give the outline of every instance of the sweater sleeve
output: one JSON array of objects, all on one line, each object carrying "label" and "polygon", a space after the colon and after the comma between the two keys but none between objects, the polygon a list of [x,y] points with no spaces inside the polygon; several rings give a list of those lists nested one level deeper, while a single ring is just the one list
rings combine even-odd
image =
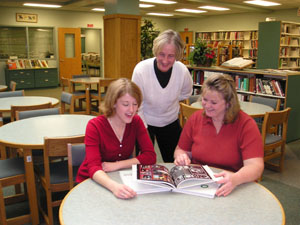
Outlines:
[{"label": "sweater sleeve", "polygon": [[183,65],[183,75],[184,75],[182,88],[181,93],[179,97],[179,101],[185,100],[186,99],[190,97],[192,93],[193,87],[193,81],[189,71],[185,65]]},{"label": "sweater sleeve", "polygon": [[152,143],[147,130],[144,125],[142,120],[137,115],[137,139],[141,152],[137,157],[137,158],[141,164],[148,165],[155,164],[156,162],[156,155],[153,144]]}]

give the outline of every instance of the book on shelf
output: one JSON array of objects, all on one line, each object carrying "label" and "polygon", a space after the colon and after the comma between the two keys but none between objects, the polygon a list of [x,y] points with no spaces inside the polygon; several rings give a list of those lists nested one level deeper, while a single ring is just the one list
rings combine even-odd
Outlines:
[{"label": "book on shelf", "polygon": [[235,58],[228,60],[222,63],[221,66],[226,68],[235,69],[242,69],[247,67],[255,63],[250,59],[245,59],[241,57],[235,57]]},{"label": "book on shelf", "polygon": [[219,186],[219,185],[216,181],[222,178],[216,178],[213,173],[211,169],[207,166],[198,165],[180,166],[173,166],[170,170],[166,167],[162,165],[157,164],[151,165],[144,165],[138,164],[132,166],[132,170],[120,171],[120,175],[123,183],[130,187],[138,193],[136,194],[143,194],[161,192],[165,192],[169,191],[188,194],[210,198],[214,198],[216,192]]}]

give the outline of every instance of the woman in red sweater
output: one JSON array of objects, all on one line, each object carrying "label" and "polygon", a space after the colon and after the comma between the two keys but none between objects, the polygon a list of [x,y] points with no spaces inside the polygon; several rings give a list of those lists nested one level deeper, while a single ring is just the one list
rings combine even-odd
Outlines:
[{"label": "woman in red sweater", "polygon": [[[103,114],[89,121],[86,130],[85,142],[86,148],[86,156],[77,174],[76,181],[80,182],[88,178],[91,178],[98,183],[110,190],[116,197],[125,199],[134,197],[136,194],[131,188],[123,184],[120,184],[109,178],[106,173],[126,168],[130,168],[133,164],[152,164],[156,163],[156,154],[152,143],[142,120],[136,113],[142,101],[142,95],[140,90],[137,85],[125,78],[121,78],[113,82],[108,89],[103,103],[101,107]],[[138,156],[132,157],[136,141],[138,141],[141,151]]]}]

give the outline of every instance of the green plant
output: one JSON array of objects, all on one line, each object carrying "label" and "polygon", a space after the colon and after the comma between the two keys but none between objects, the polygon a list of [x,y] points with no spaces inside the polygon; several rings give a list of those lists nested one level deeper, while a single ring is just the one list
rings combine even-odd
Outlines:
[{"label": "green plant", "polygon": [[216,57],[215,53],[213,49],[207,46],[207,43],[199,38],[198,38],[195,43],[194,46],[194,50],[189,54],[188,58],[191,64],[194,65],[200,65],[209,66],[215,63],[216,59]]},{"label": "green plant", "polygon": [[156,30],[151,20],[144,19],[143,21],[143,25],[141,27],[141,54],[142,60],[153,57],[152,49],[153,47],[153,43],[154,39],[158,36],[159,32],[159,30]]}]

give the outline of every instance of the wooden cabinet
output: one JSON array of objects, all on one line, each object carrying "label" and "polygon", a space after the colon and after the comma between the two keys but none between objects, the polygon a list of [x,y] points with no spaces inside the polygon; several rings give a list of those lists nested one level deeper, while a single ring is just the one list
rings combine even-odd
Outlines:
[{"label": "wooden cabinet", "polygon": [[259,22],[258,57],[257,68],[262,69],[270,68],[275,69],[279,69],[300,70],[300,23],[287,22],[283,21],[271,21],[269,22]]},{"label": "wooden cabinet", "polygon": [[17,83],[16,88],[19,89],[39,88],[44,87],[53,87],[58,86],[58,77],[57,68],[46,68],[44,69],[22,69],[10,70],[6,69],[5,72],[6,85],[9,86],[10,82],[10,81],[14,81]]},{"label": "wooden cabinet", "polygon": [[[235,81],[237,90],[240,100],[244,101],[248,101],[250,95],[257,95],[269,98],[273,98],[280,99],[281,103],[281,110],[287,107],[291,107],[291,112],[288,125],[288,134],[287,141],[292,141],[300,138],[300,106],[298,98],[298,90],[300,86],[300,72],[290,72],[274,70],[273,71],[252,69],[236,70],[223,69],[218,67],[188,67],[194,82],[194,94],[199,94],[204,81],[210,74],[218,72],[231,75]],[[273,93],[272,89],[275,89]],[[278,88],[281,90],[276,90]]]},{"label": "wooden cabinet", "polygon": [[125,77],[131,79],[132,74],[135,66],[140,61],[141,49],[141,36],[140,32],[141,28],[141,16],[128,15],[122,14],[115,14],[113,15],[107,15],[103,17],[104,21],[104,76],[107,78],[116,78]]}]

